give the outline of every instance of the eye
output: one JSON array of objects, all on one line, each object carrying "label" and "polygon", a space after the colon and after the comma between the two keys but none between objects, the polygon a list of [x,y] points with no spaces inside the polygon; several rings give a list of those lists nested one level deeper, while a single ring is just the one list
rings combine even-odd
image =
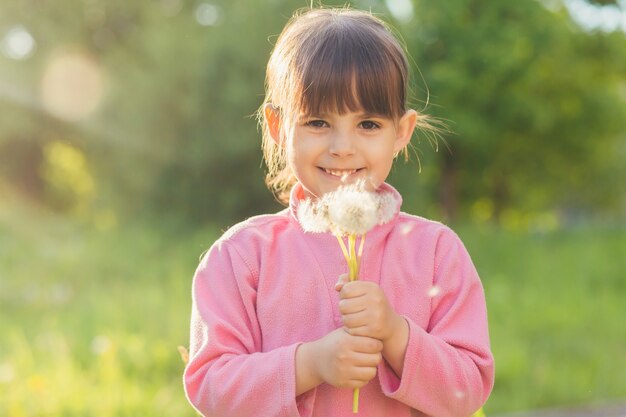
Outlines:
[{"label": "eye", "polygon": [[323,120],[316,119],[314,120],[310,120],[305,123],[306,126],[309,126],[315,128],[321,128],[328,127],[328,123]]},{"label": "eye", "polygon": [[372,130],[380,128],[380,124],[377,123],[373,121],[367,120],[360,122],[360,125],[363,129],[368,130]]}]

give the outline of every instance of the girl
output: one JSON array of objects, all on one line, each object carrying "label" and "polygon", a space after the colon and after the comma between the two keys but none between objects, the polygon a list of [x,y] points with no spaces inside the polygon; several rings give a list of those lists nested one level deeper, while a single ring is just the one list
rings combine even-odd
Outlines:
[{"label": "girl", "polygon": [[[405,53],[382,21],[368,13],[346,9],[314,9],[293,16],[278,39],[267,67],[266,96],[262,111],[264,157],[268,167],[267,185],[289,207],[278,213],[254,217],[228,230],[202,259],[194,277],[190,359],[183,377],[188,399],[202,415],[225,417],[323,416],[352,416],[352,389],[360,388],[360,416],[391,416],[469,416],[484,404],[493,386],[494,366],[489,344],[484,294],[478,275],[460,239],[445,225],[400,212],[401,196],[385,182],[395,157],[406,149],[416,125],[427,126],[422,115],[406,108],[408,69]],[[376,226],[367,234],[359,281],[345,282],[346,263],[331,233],[306,233],[298,220],[298,207],[305,199],[316,200],[346,183],[350,184],[366,178],[377,192],[391,193],[396,208],[389,222]]]}]

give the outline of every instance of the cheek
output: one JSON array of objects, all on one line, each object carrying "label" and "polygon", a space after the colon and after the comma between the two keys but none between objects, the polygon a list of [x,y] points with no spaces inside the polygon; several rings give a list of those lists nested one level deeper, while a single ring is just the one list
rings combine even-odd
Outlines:
[{"label": "cheek", "polygon": [[298,161],[296,153],[291,149],[288,148],[286,158],[288,166],[290,167],[293,172],[297,172]]},{"label": "cheek", "polygon": [[292,171],[297,177],[301,173],[306,166],[310,164],[310,158],[306,149],[303,146],[299,145],[297,146],[289,146],[287,149],[287,162],[290,167]]},{"label": "cheek", "polygon": [[289,143],[287,150],[288,158],[293,161],[308,161],[314,158],[319,152],[319,144],[315,141],[305,137],[306,138],[299,138],[297,142],[293,141]]},{"label": "cheek", "polygon": [[381,184],[385,181],[389,174],[391,170],[393,162],[393,155],[387,148],[385,151],[381,150],[381,154],[373,161],[372,174],[374,180],[377,186]]}]

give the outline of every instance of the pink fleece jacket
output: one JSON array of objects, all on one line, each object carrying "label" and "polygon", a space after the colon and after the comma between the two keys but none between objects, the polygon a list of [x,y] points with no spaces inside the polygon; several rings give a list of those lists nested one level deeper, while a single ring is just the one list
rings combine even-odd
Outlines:
[{"label": "pink fleece jacket", "polygon": [[[312,417],[352,416],[352,389],[323,384],[299,396],[295,397],[295,351],[300,343],[317,339],[342,326],[338,305],[339,298],[334,288],[340,274],[347,273],[346,263],[335,237],[328,233],[305,233],[297,220],[298,203],[304,197],[299,183],[291,193],[290,207],[274,215],[257,216],[234,226],[217,241],[203,258],[194,276],[191,324],[190,359],[184,373],[184,385],[189,402],[203,415],[221,417]],[[403,315],[409,323],[409,338],[402,375],[399,379],[384,361],[378,366],[378,375],[360,390],[359,417],[407,417],[411,416],[466,417],[481,407],[491,393],[494,377],[494,361],[490,351],[485,301],[481,282],[466,250],[456,234],[444,225],[399,211],[401,197],[390,185],[384,184],[384,189],[393,192],[398,201],[398,212],[390,222],[376,227],[368,233],[362,259],[360,277],[379,284],[397,313]]]}]

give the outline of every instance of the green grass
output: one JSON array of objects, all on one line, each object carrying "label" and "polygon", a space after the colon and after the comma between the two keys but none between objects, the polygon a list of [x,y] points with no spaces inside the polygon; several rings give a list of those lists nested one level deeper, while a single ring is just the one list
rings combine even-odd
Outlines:
[{"label": "green grass", "polygon": [[626,399],[626,352],[624,318],[626,314],[626,234],[625,228],[603,229],[588,227],[576,230],[560,231],[546,234],[506,233],[486,228],[460,231],[481,275],[487,296],[493,352],[496,358],[496,385],[486,411],[509,411],[556,406],[607,402]]},{"label": "green grass", "polygon": [[178,345],[187,345],[190,302],[190,280],[201,253],[216,235],[209,230],[183,236],[160,233],[146,227],[103,233],[79,227],[59,219],[37,220],[37,216],[19,224],[3,221],[0,216],[0,371],[0,415],[9,417],[28,416],[196,416],[184,398],[181,378],[183,363],[177,350]]},{"label": "green grass", "polygon": [[[182,363],[176,346],[187,344],[191,277],[201,254],[217,235],[213,228],[184,233],[160,232],[154,228],[137,226],[106,232],[99,232],[39,213],[0,214],[0,415],[10,417],[33,416],[65,417],[70,416],[196,416],[185,400],[181,382]],[[495,229],[466,227],[458,229],[480,272],[487,292],[493,350],[497,361],[497,383],[486,409],[487,414],[557,405],[599,402],[626,397],[624,328],[626,285],[626,233],[625,229],[560,231],[547,234],[507,233]]]}]

